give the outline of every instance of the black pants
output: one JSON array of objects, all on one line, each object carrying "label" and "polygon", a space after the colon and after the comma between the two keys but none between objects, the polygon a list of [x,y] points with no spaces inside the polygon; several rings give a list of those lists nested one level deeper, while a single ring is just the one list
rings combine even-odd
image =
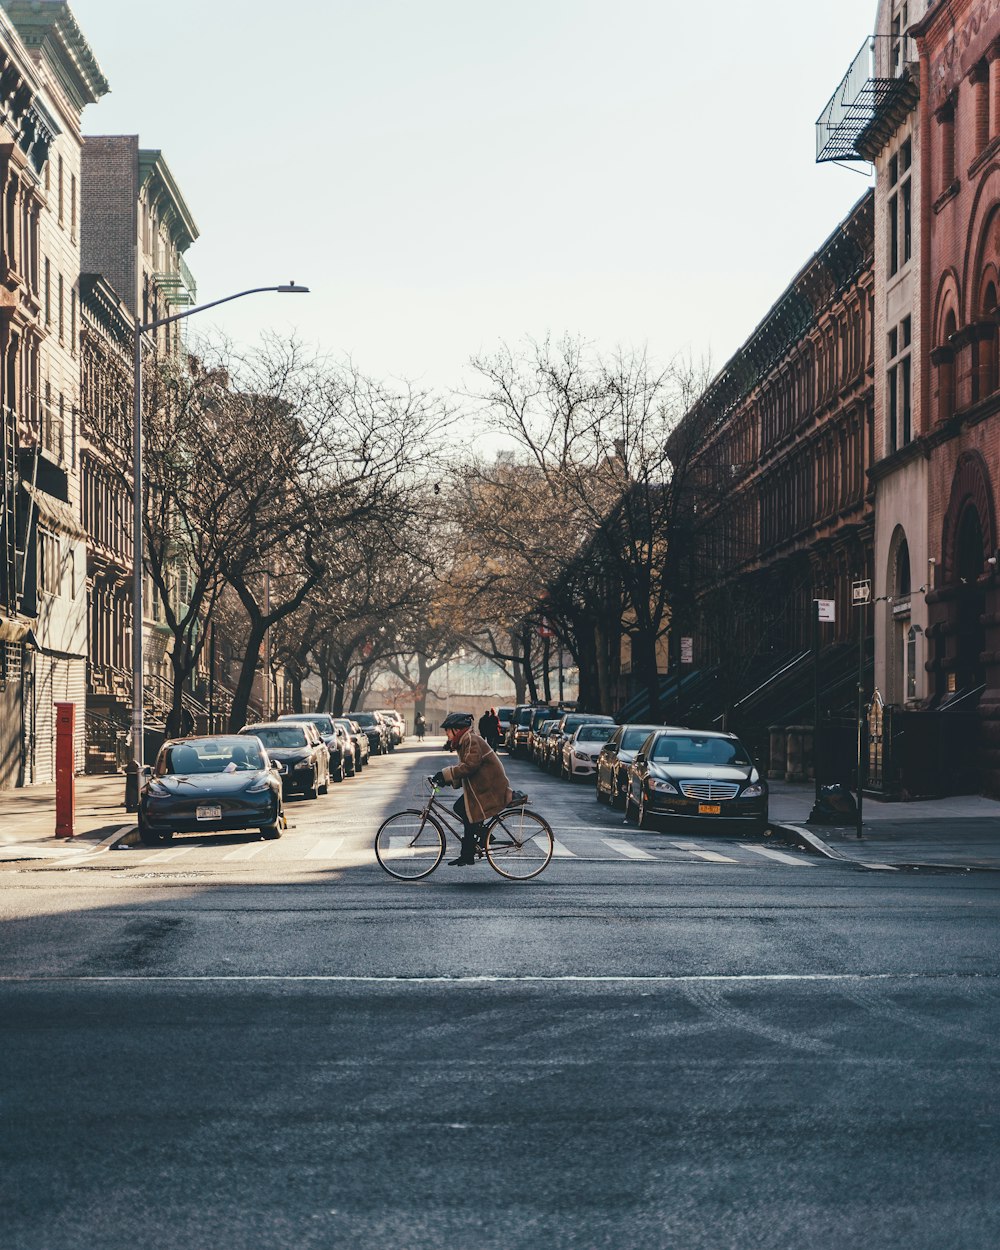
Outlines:
[{"label": "black pants", "polygon": [[474,857],[478,837],[482,834],[484,827],[484,822],[470,822],[466,811],[465,798],[464,794],[456,800],[452,808],[463,823],[462,856],[469,859]]}]

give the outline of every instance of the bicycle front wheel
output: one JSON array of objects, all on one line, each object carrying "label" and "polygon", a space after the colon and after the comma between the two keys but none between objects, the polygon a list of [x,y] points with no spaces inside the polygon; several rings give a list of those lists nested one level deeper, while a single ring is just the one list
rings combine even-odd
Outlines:
[{"label": "bicycle front wheel", "polygon": [[386,872],[399,880],[417,880],[430,874],[440,862],[444,854],[446,841],[444,832],[430,816],[419,810],[411,809],[391,815],[380,827],[375,837],[375,852],[379,863]]},{"label": "bicycle front wheel", "polygon": [[539,874],[547,865],[552,857],[554,845],[552,832],[546,821],[536,813],[523,808],[512,808],[503,810],[495,819],[488,831],[485,853],[490,864],[501,876],[515,880],[526,880]]}]

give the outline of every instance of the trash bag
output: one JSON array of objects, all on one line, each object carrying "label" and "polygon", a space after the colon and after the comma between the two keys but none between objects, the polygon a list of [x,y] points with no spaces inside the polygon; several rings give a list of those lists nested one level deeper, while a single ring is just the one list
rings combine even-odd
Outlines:
[{"label": "trash bag", "polygon": [[857,805],[855,797],[848,787],[839,782],[821,787],[818,798],[809,817],[809,823],[834,824],[850,824],[857,820]]}]

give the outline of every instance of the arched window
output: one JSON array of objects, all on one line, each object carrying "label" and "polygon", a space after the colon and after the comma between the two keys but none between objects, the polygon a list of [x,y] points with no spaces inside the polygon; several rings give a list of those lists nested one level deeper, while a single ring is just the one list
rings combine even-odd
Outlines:
[{"label": "arched window", "polygon": [[981,336],[979,344],[979,370],[980,378],[979,397],[982,398],[993,393],[998,387],[998,362],[997,313],[997,292],[995,284],[991,281],[987,286],[984,295],[981,319]]},{"label": "arched window", "polygon": [[938,392],[938,420],[946,420],[952,416],[955,410],[955,383],[954,350],[951,341],[957,330],[957,325],[954,312],[949,310],[945,319],[942,342],[937,350]]}]

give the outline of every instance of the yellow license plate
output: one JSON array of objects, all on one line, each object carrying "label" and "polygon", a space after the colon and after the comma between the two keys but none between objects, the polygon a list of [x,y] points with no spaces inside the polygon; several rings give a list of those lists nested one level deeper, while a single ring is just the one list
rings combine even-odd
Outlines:
[{"label": "yellow license plate", "polygon": [[712,815],[716,815],[721,814],[721,809],[720,805],[708,804],[699,804],[698,810],[699,814]]}]

